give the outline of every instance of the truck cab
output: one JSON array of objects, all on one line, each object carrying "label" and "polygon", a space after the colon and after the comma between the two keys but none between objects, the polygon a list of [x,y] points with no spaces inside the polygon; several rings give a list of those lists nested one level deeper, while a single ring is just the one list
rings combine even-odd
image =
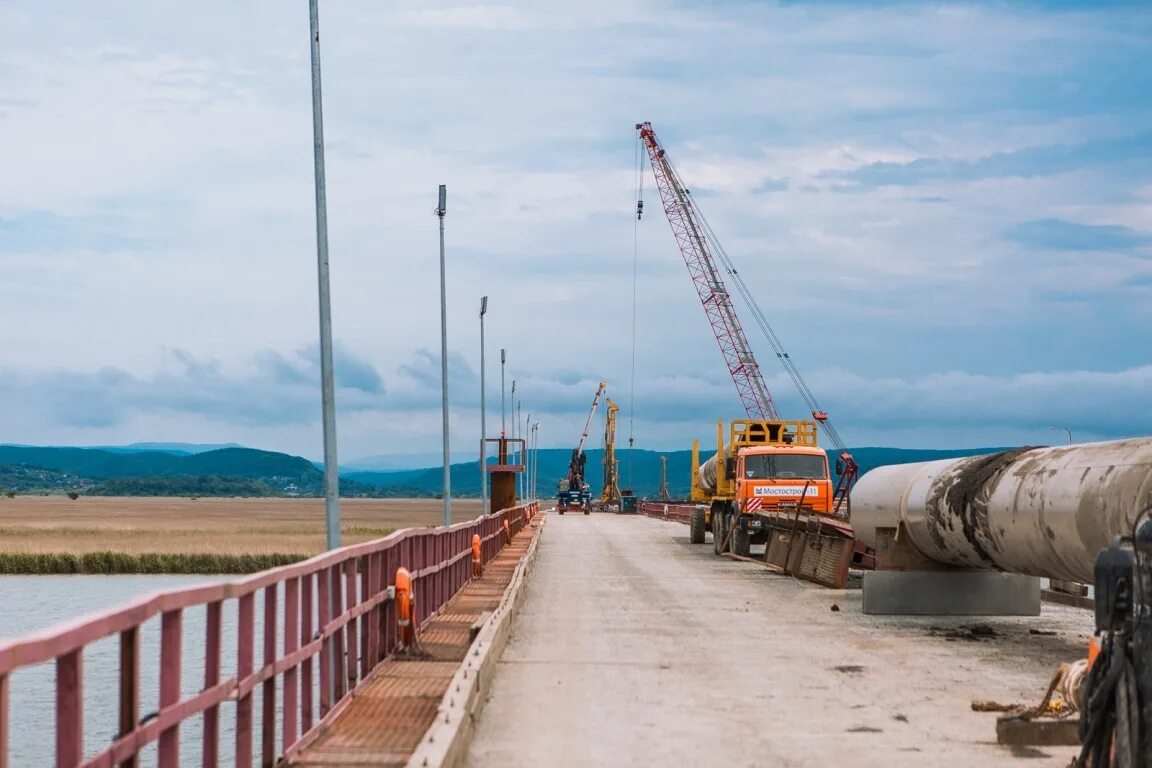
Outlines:
[{"label": "truck cab", "polygon": [[733,475],[737,498],[743,512],[750,513],[801,509],[808,513],[830,514],[832,510],[832,489],[827,455],[822,449],[808,446],[776,445],[742,448],[736,457]]}]

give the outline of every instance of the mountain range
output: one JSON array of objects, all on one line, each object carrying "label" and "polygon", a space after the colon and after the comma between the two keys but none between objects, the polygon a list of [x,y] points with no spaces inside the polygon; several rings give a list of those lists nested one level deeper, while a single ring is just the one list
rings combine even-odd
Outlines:
[{"label": "mountain range", "polygon": [[[0,445],[0,488],[16,493],[77,492],[92,495],[283,495],[316,496],[323,494],[323,472],[312,461],[298,456],[235,446],[223,447],[162,443],[100,448],[51,447]],[[620,487],[645,498],[658,496],[661,482],[661,456],[666,457],[668,489],[672,498],[685,498],[690,488],[691,451],[660,452],[640,449],[618,451]],[[441,466],[385,471],[356,470],[356,464],[341,468],[341,493],[350,496],[438,496],[442,488]],[[999,448],[936,450],[867,447],[852,450],[862,473],[875,467],[992,452]],[[538,452],[539,494],[548,498],[566,475],[571,453],[570,449],[542,449]],[[481,484],[478,460],[453,463],[451,473],[453,496],[479,496]],[[602,449],[587,450],[586,480],[597,492],[603,484]],[[387,457],[373,457],[359,466],[388,466]],[[403,457],[392,461],[402,465]]]}]

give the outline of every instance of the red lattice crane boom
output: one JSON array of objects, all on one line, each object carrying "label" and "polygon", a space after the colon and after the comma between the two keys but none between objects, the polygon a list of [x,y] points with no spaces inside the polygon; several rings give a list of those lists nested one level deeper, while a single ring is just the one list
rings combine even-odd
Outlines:
[{"label": "red lattice crane boom", "polygon": [[766,385],[710,249],[707,226],[698,215],[693,203],[655,135],[649,122],[636,125],[647,150],[668,220],[748,418],[754,420],[779,420],[780,416]]}]

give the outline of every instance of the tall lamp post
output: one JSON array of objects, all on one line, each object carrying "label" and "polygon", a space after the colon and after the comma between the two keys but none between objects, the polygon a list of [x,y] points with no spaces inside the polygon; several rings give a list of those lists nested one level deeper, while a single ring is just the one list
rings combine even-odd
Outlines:
[{"label": "tall lamp post", "polygon": [[1072,435],[1069,429],[1065,427],[1050,426],[1049,429],[1053,431],[1064,431],[1067,436],[1067,441],[1069,445],[1072,444]]},{"label": "tall lamp post", "polygon": [[326,202],[326,187],[319,37],[318,0],[310,0],[311,68],[314,153],[314,175],[319,305],[319,318],[322,394],[322,414],[326,524],[326,542],[329,549],[340,547],[339,480],[337,454],[330,291]]},{"label": "tall lamp post", "polygon": [[532,489],[532,498],[536,500],[538,492],[538,435],[540,422],[536,422],[533,426],[532,431],[533,448],[532,469],[532,479],[531,483]]},{"label": "tall lamp post", "polygon": [[488,514],[488,496],[486,464],[486,400],[485,371],[485,352],[484,319],[487,309],[487,296],[482,296],[479,316],[480,322],[480,342],[481,364],[480,378],[481,396],[481,430],[480,453],[480,469],[482,485],[482,514]]},{"label": "tall lamp post", "polygon": [[501,437],[506,437],[505,396],[505,376],[506,350],[501,348],[500,356],[501,366]]},{"label": "tall lamp post", "polygon": [[[516,399],[516,419],[514,431],[519,433],[519,425],[521,422],[521,402]],[[524,475],[521,471],[517,476],[521,499],[523,499],[523,485]],[[519,462],[522,467],[524,463],[523,444],[519,444]],[[523,439],[523,435],[519,434],[519,438]]]},{"label": "tall lamp post", "polygon": [[443,473],[443,493],[444,527],[451,527],[451,494],[449,432],[449,409],[446,319],[446,289],[444,233],[444,220],[446,213],[446,185],[439,185],[438,205],[436,212],[439,222],[440,268],[440,284],[442,389]]}]

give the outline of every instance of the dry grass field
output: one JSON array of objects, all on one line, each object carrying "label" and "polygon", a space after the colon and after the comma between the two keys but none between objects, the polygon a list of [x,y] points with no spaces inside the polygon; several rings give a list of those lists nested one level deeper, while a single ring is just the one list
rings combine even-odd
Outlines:
[{"label": "dry grass field", "polygon": [[[146,553],[169,554],[262,555],[274,553],[310,556],[325,550],[325,512],[323,499],[81,497],[74,501],[61,497],[18,497],[0,499],[0,554],[13,553],[39,554],[113,552],[137,555]],[[342,542],[348,544],[378,538],[400,528],[439,525],[443,518],[442,502],[434,499],[345,499],[341,500]],[[472,519],[480,514],[480,500],[453,500],[454,523]]]}]

